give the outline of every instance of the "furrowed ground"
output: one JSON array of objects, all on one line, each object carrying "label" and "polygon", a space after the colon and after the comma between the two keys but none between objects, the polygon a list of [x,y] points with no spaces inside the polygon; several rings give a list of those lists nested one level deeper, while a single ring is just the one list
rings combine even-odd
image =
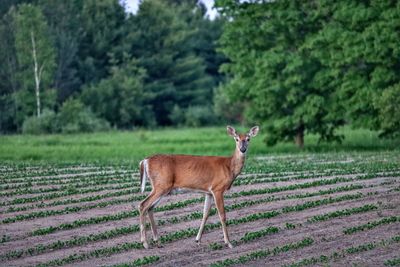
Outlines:
[{"label": "furrowed ground", "polygon": [[[100,164],[74,165],[8,164],[0,166],[0,266],[110,266],[124,264],[131,266],[149,265],[164,266],[204,265],[221,266],[303,266],[328,264],[334,266],[392,266],[400,263],[400,154],[395,152],[339,153],[258,157],[251,156],[243,173],[237,179],[232,188],[225,196],[229,232],[235,246],[232,250],[224,245],[218,217],[213,209],[200,245],[194,241],[200,223],[204,198],[201,194],[192,193],[171,195],[163,199],[156,209],[155,216],[159,226],[161,246],[152,245],[148,251],[140,245],[137,205],[149,193],[150,185],[146,186],[146,194],[139,194],[139,179],[136,165],[110,165]],[[148,228],[148,238],[151,239],[151,232]]]}]

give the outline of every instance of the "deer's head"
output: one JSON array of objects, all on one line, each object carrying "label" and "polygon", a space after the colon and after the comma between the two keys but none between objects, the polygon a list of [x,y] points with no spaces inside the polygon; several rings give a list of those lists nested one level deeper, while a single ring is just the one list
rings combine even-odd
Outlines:
[{"label": "deer's head", "polygon": [[236,147],[241,153],[245,153],[247,151],[249,144],[251,138],[257,135],[259,131],[259,127],[257,126],[252,127],[247,134],[237,134],[236,130],[232,127],[231,126],[227,126],[227,131],[228,135],[232,136],[234,139],[236,143]]}]

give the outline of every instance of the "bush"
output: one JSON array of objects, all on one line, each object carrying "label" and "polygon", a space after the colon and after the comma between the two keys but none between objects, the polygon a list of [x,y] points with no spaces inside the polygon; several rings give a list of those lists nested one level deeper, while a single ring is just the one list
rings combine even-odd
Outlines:
[{"label": "bush", "polygon": [[36,134],[34,135],[59,132],[60,129],[56,114],[53,111],[45,109],[42,113],[40,117],[33,116],[28,118],[23,122],[22,131],[25,134]]},{"label": "bush", "polygon": [[33,116],[26,119],[23,124],[22,131],[25,134],[33,134],[37,135],[40,134],[61,133],[59,132],[66,133],[91,132],[109,130],[110,128],[108,122],[95,116],[95,114],[88,109],[77,99],[70,99],[65,102],[61,108],[59,113],[57,114],[53,111],[45,109],[40,117]]},{"label": "bush", "polygon": [[185,117],[185,126],[196,127],[208,125],[212,125],[216,123],[216,117],[213,113],[210,107],[206,106],[190,106],[186,111],[184,115]]},{"label": "bush", "polygon": [[88,109],[84,107],[83,103],[77,99],[71,99],[64,102],[64,103],[58,115],[62,133],[92,132],[109,130],[110,128],[108,122],[103,119],[98,118],[95,114]]},{"label": "bush", "polygon": [[379,118],[381,134],[381,137],[390,137],[394,138],[400,136],[400,120],[398,116],[400,113],[400,82],[384,90],[380,98],[379,97],[375,104],[379,111]]},{"label": "bush", "polygon": [[181,126],[184,122],[185,120],[184,110],[181,109],[178,105],[174,105],[174,106],[170,115],[169,114],[169,119],[170,119],[173,125]]},{"label": "bush", "polygon": [[220,86],[214,92],[214,111],[216,115],[224,121],[235,124],[244,124],[244,119],[243,115],[245,108],[245,104],[241,102],[235,102],[230,100],[224,88]]}]

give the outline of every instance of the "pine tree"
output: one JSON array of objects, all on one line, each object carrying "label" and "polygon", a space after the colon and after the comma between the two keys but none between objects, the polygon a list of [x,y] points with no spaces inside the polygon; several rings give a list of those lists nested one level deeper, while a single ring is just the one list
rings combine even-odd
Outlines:
[{"label": "pine tree", "polygon": [[137,16],[132,16],[129,20],[129,35],[127,39],[127,45],[132,56],[138,59],[140,66],[146,70],[147,74],[145,81],[145,90],[152,94],[151,104],[158,124],[163,125],[171,124],[170,115],[175,104],[182,108],[186,108],[192,105],[203,105],[211,100],[212,92],[212,80],[205,72],[206,67],[202,59],[194,54],[190,41],[193,35],[197,32],[190,28],[187,23],[179,14],[179,5],[166,5],[165,1],[153,0],[142,1]]}]

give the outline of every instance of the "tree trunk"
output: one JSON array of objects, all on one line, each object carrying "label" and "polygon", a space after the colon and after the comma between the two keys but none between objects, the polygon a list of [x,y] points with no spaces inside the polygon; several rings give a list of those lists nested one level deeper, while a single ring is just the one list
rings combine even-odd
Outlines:
[{"label": "tree trunk", "polygon": [[300,122],[299,126],[296,131],[295,142],[297,146],[301,149],[304,147],[304,132],[305,128],[303,122]]},{"label": "tree trunk", "polygon": [[33,31],[31,31],[32,51],[33,59],[34,63],[34,67],[35,87],[36,99],[37,113],[37,117],[40,117],[41,113],[40,93],[40,79],[42,68],[41,68],[40,72],[38,69],[38,65],[36,51],[36,45]]}]

